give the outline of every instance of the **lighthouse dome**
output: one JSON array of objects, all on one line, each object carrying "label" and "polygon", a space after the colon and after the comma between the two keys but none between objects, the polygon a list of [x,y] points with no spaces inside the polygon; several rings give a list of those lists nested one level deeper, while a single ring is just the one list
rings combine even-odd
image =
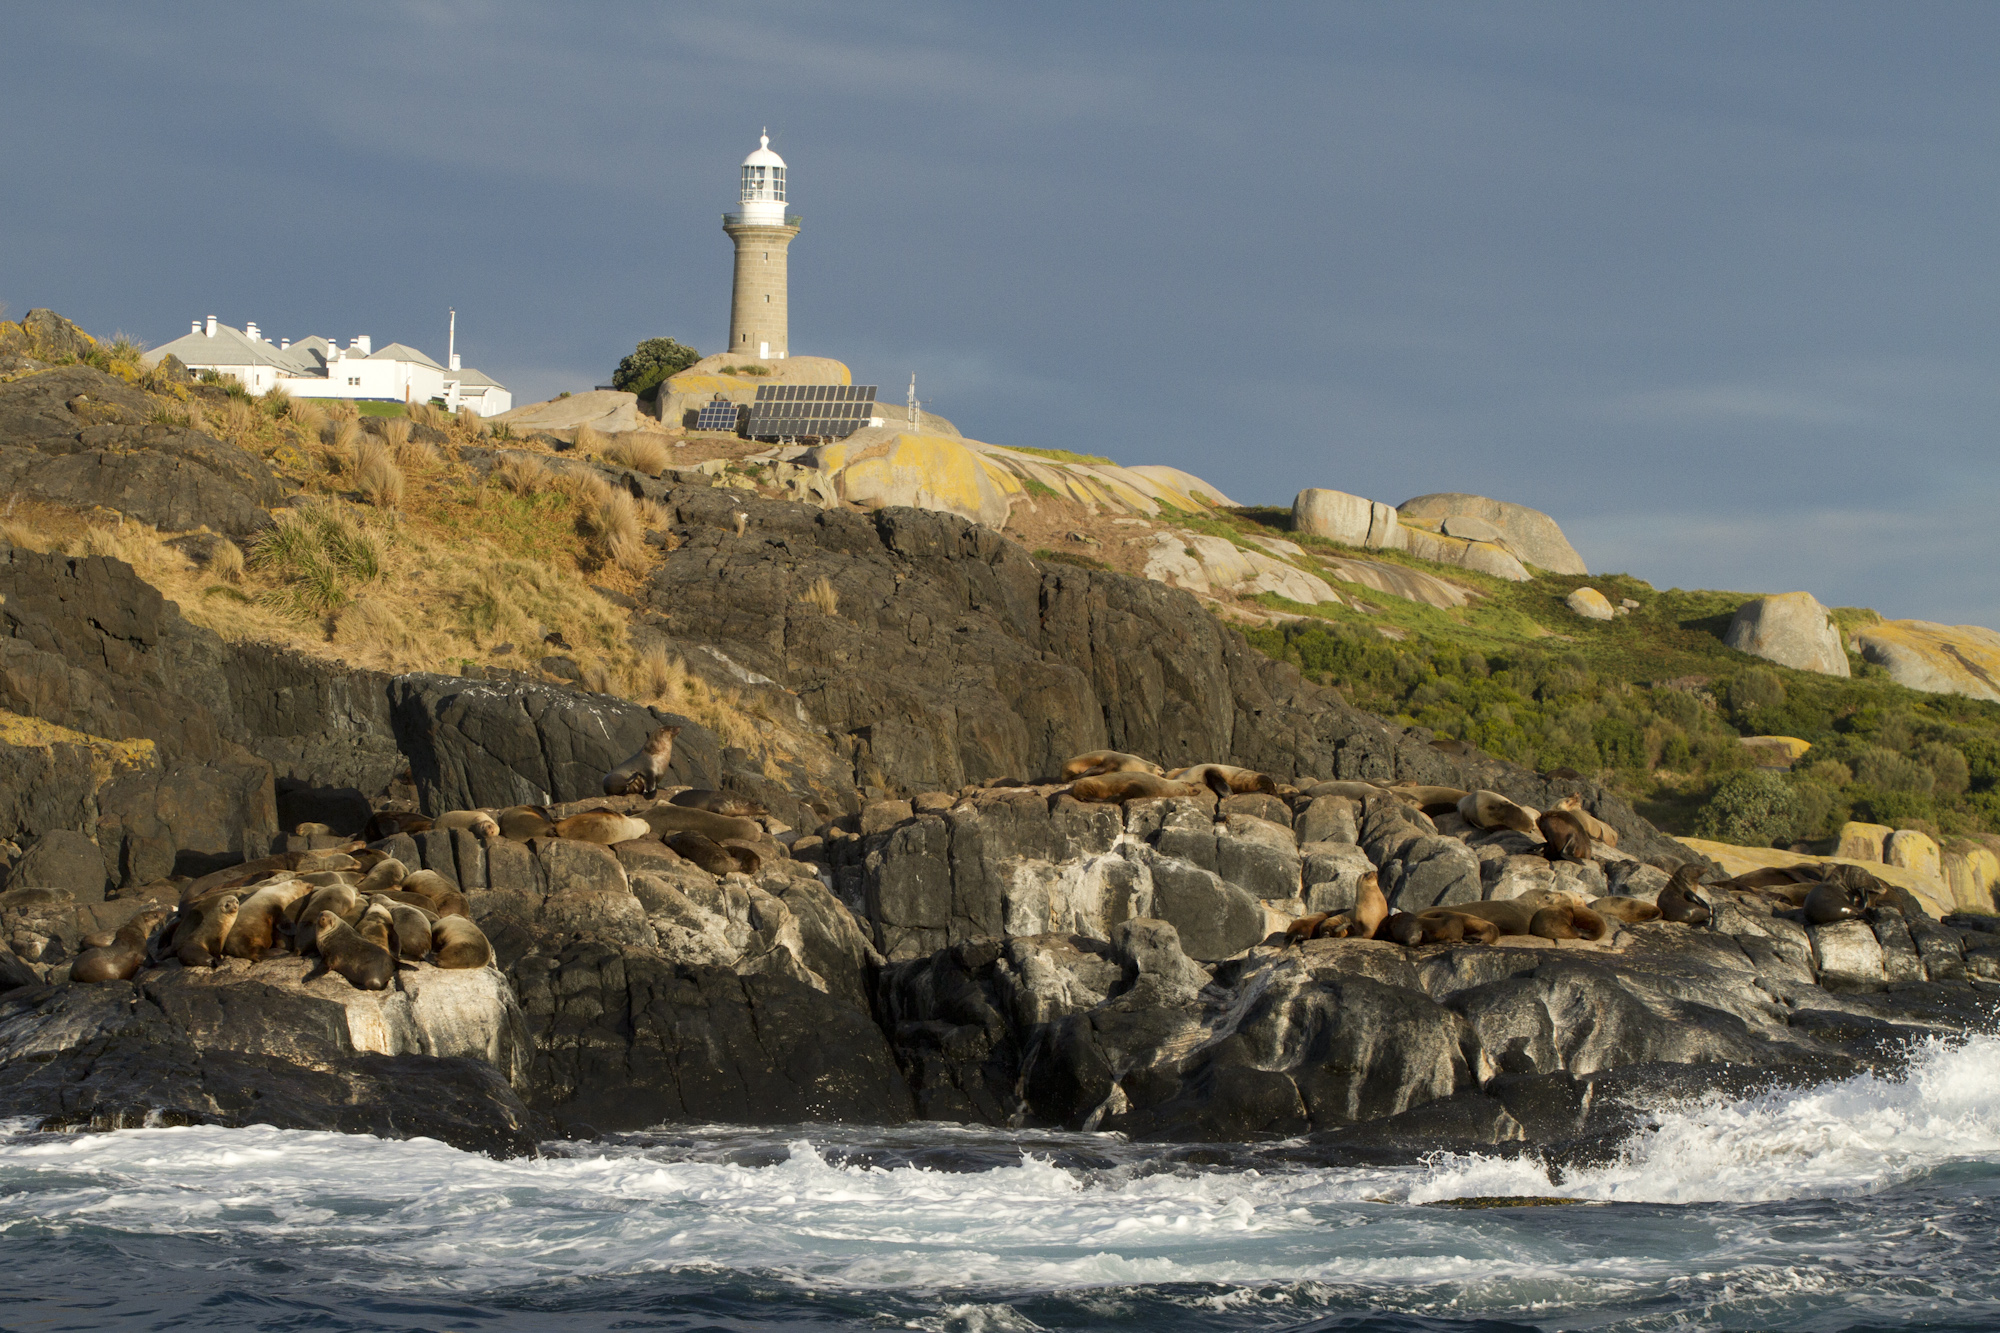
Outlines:
[{"label": "lighthouse dome", "polygon": [[749,154],[742,163],[746,167],[772,167],[781,170],[785,168],[785,162],[779,155],[769,149],[769,139],[767,134],[760,136],[760,147]]},{"label": "lighthouse dome", "polygon": [[760,147],[747,156],[741,168],[741,220],[746,223],[784,226],[787,197],[786,167],[782,158],[769,149],[768,133],[760,136]]}]

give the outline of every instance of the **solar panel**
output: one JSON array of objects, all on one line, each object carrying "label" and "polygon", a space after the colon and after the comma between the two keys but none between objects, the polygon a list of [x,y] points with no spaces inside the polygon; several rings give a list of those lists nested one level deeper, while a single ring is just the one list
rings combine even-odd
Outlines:
[{"label": "solar panel", "polygon": [[700,408],[695,429],[707,431],[736,431],[738,423],[739,411],[737,404],[717,398]]},{"label": "solar panel", "polygon": [[865,426],[872,413],[877,386],[833,385],[760,385],[742,433],[754,438],[781,439],[815,438],[840,439]]}]

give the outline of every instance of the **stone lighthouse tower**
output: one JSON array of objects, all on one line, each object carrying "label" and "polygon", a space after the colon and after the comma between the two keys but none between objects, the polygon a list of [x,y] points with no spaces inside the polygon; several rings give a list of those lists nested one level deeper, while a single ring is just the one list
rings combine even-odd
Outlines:
[{"label": "stone lighthouse tower", "polygon": [[787,254],[790,241],[799,233],[798,218],[787,216],[786,166],[782,158],[770,150],[767,133],[760,138],[760,146],[744,160],[741,170],[741,212],[724,214],[724,230],[735,243],[735,265],[728,353],[762,359],[782,359],[788,356],[788,303]]}]

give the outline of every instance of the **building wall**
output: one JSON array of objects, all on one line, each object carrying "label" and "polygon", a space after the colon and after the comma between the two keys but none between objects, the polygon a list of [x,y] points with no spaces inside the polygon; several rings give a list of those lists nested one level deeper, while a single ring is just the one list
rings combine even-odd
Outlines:
[{"label": "building wall", "polygon": [[735,265],[728,355],[756,358],[766,354],[775,360],[788,357],[788,291],[787,260],[789,243],[799,232],[796,226],[724,225],[735,244]]}]

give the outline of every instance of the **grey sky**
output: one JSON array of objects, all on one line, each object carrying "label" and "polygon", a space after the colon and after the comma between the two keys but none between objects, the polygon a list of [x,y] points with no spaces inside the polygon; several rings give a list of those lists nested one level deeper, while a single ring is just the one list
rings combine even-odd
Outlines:
[{"label": "grey sky", "polygon": [[1554,514],[1595,570],[1626,570],[1661,585],[1790,590],[1903,616],[1998,625],[1994,215],[2000,202],[2000,8],[1989,4],[1674,4],[944,5],[767,2],[754,7],[430,2],[391,5],[8,5],[0,14],[9,132],[0,138],[0,300],[162,343],[208,313],[285,336],[370,334],[442,352],[446,306],[458,307],[462,353],[528,401],[600,382],[639,338],[666,333],[715,351],[725,336],[731,251],[717,216],[734,202],[735,167],[768,123],[806,226],[792,250],[792,349],[839,357],[897,401],[912,370],[930,402],[974,437],[1188,467],[1244,502],[1286,503],[1301,486],[1332,486],[1394,503],[1431,490],[1474,490]]}]

